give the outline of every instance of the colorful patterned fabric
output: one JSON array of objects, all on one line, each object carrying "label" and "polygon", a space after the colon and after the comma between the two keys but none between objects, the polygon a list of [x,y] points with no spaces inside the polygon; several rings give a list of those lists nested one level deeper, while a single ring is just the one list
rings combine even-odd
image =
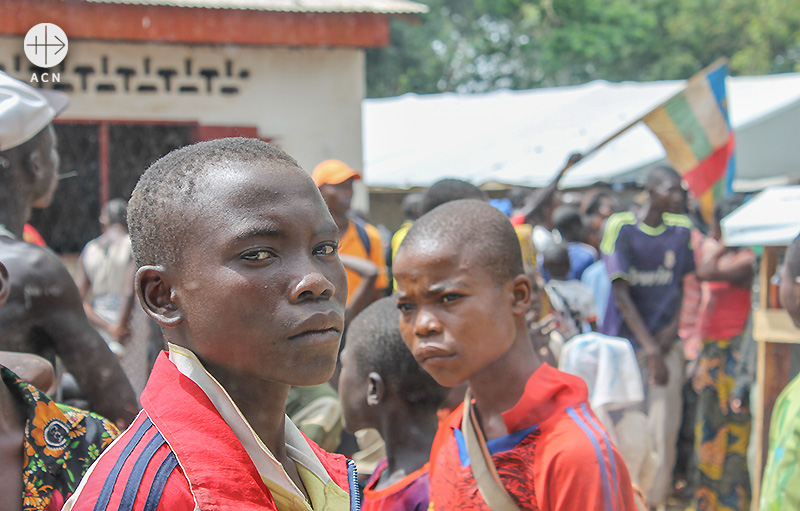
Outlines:
[{"label": "colorful patterned fabric", "polygon": [[364,490],[364,497],[362,509],[366,511],[427,511],[429,504],[429,475],[427,463],[422,467],[398,481],[384,488],[376,489],[377,484],[381,475],[386,469],[388,464],[385,458],[377,466],[370,478]]},{"label": "colorful patterned fabric", "polygon": [[695,433],[696,501],[696,511],[745,511],[750,509],[751,490],[746,456],[750,438],[751,420],[749,412],[737,413],[730,409],[729,402],[735,386],[735,373],[738,362],[738,344],[735,339],[705,340],[699,357],[697,370],[693,382],[698,398]]},{"label": "colorful patterned fabric", "polygon": [[[488,441],[487,445],[501,480],[516,503],[524,511],[635,511],[630,477],[624,461],[589,407],[586,384],[579,378],[562,372],[544,364],[528,379],[522,399],[502,416],[510,434]],[[474,510],[489,511],[488,506],[477,488],[460,428],[463,404],[441,424],[433,445],[430,466],[430,510]]]},{"label": "colorful patterned fabric", "polygon": [[56,403],[32,385],[21,379],[13,372],[0,364],[0,375],[27,415],[23,445],[24,455],[23,481],[24,485],[22,499],[24,511],[45,510],[60,510],[65,501],[76,489],[83,475],[98,456],[120,434],[115,426],[107,420],[95,414]]},{"label": "colorful patterned fabric", "polygon": [[689,188],[699,198],[705,214],[710,215],[714,200],[730,190],[734,174],[734,136],[729,121],[725,82],[727,75],[727,64],[722,63],[711,70],[690,79],[685,89],[643,118],[646,124],[662,142],[670,162],[688,184]]}]

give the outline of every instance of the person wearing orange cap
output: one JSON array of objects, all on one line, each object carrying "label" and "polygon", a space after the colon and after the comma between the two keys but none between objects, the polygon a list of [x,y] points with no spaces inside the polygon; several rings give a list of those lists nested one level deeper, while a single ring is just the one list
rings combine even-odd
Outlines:
[{"label": "person wearing orange cap", "polygon": [[375,227],[354,216],[349,214],[353,191],[353,182],[362,176],[342,161],[330,159],[319,163],[311,174],[340,232],[339,254],[353,256],[369,260],[378,268],[378,275],[374,287],[374,293],[367,293],[363,299],[364,303],[356,304],[352,303],[357,299],[359,285],[363,277],[355,267],[345,264],[348,283],[347,309],[356,308],[360,310],[379,297],[389,285],[381,236]]}]

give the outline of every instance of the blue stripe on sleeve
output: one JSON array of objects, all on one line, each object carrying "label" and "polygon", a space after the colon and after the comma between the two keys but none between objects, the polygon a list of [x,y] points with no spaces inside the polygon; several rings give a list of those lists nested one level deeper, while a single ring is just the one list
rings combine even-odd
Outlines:
[{"label": "blue stripe on sleeve", "polygon": [[143,511],[156,511],[157,509],[168,479],[174,469],[177,465],[177,459],[174,453],[170,452],[162,462],[157,471],[152,483],[144,506]]},{"label": "blue stripe on sleeve", "polygon": [[118,477],[123,465],[145,433],[152,425],[150,418],[146,417],[129,441],[116,461],[104,483],[94,507],[92,511],[102,511],[106,509],[110,500],[112,494]]},{"label": "blue stripe on sleeve", "polygon": [[595,430],[600,432],[604,442],[611,469],[612,483],[612,488],[615,496],[618,488],[616,465],[612,445],[605,431],[593,418],[587,407],[586,403],[582,403],[580,406],[584,416],[595,429]]},{"label": "blue stripe on sleeve", "polygon": [[584,432],[592,443],[597,459],[600,470],[601,479],[604,504],[605,511],[613,511],[611,496],[611,490],[609,481],[609,477],[606,466],[604,457],[601,450],[598,439],[595,434],[591,429],[578,414],[574,407],[570,407],[565,410],[569,416]]},{"label": "blue stripe on sleeve", "polygon": [[150,440],[140,454],[135,463],[128,478],[120,503],[118,511],[132,511],[136,497],[147,467],[158,449],[166,442],[160,433],[156,433]]}]

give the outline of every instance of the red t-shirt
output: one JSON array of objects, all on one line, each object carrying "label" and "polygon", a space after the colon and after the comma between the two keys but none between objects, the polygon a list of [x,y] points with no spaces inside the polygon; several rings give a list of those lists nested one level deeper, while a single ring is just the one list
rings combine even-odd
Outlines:
[{"label": "red t-shirt", "polygon": [[429,476],[427,463],[422,467],[389,486],[379,490],[375,489],[381,475],[387,468],[387,460],[383,459],[377,466],[364,489],[362,511],[427,511],[429,501]]},{"label": "red t-shirt", "polygon": [[[509,434],[486,442],[502,482],[516,503],[523,511],[635,511],[635,506],[630,478],[626,465],[588,405],[586,384],[581,380],[544,364],[528,379],[523,397],[514,407],[502,414]],[[438,511],[463,510],[489,510],[479,491],[471,470],[470,461],[460,429],[463,407],[456,409],[438,431],[432,450],[430,474],[430,509]]]},{"label": "red t-shirt", "polygon": [[[704,341],[713,340],[729,339],[738,335],[744,330],[751,311],[751,287],[742,287],[734,283],[723,281],[702,282],[703,294],[699,317],[699,329],[701,337]],[[739,260],[750,260],[755,261],[755,254],[749,248],[722,256],[720,260],[721,264],[730,264]]]}]

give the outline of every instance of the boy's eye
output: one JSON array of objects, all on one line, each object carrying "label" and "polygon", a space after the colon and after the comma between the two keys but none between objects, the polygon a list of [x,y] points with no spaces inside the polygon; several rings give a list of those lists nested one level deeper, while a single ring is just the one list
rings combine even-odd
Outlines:
[{"label": "boy's eye", "polygon": [[452,302],[460,298],[462,295],[455,293],[448,293],[444,295],[443,295],[441,299],[442,303],[447,303]]},{"label": "boy's eye", "polygon": [[242,258],[247,261],[255,262],[262,261],[275,257],[270,251],[266,250],[256,250],[254,251],[248,252],[242,255]]},{"label": "boy's eye", "polygon": [[407,312],[412,310],[413,308],[413,304],[409,303],[401,302],[397,304],[397,308],[402,312]]},{"label": "boy's eye", "polygon": [[319,255],[328,256],[336,254],[338,250],[338,247],[336,243],[326,243],[326,244],[316,247],[314,253],[315,255]]}]

